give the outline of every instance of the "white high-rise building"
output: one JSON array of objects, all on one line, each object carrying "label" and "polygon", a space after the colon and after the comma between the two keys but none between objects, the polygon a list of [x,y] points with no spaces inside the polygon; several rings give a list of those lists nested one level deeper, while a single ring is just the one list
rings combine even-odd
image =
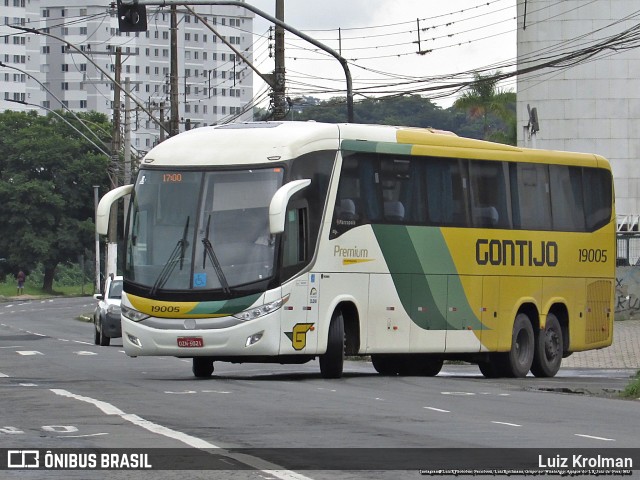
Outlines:
[{"label": "white high-rise building", "polygon": [[521,69],[565,55],[576,54],[554,67],[519,76],[517,86],[518,144],[527,144],[521,127],[528,123],[527,106],[536,107],[540,126],[536,141],[537,148],[578,151],[601,154],[611,160],[616,192],[616,207],[619,217],[640,214],[640,169],[637,162],[640,157],[640,51],[637,40],[639,4],[637,0],[565,0],[561,2],[554,0],[518,1],[518,65]]},{"label": "white high-rise building", "polygon": [[[38,110],[42,112],[67,108],[75,112],[96,111],[113,117],[114,85],[103,72],[115,79],[117,46],[121,48],[121,86],[129,78],[131,93],[145,109],[130,101],[130,126],[132,147],[141,152],[147,151],[161,139],[160,128],[147,114],[168,122],[170,114],[170,8],[147,7],[148,31],[138,33],[120,33],[115,9],[107,5],[87,4],[86,0],[68,0],[64,3],[54,0],[0,0],[4,4],[0,21],[0,43],[4,43],[0,60],[5,66],[0,67],[0,110]],[[252,119],[253,75],[248,65],[198,18],[178,6],[178,95],[180,131],[201,126]],[[244,8],[232,6],[198,6],[193,9],[221,36],[247,59],[252,61],[252,34],[254,14]],[[13,29],[10,24],[33,29],[45,29],[41,35]],[[125,95],[121,92],[121,108],[125,106]],[[123,126],[125,115],[122,109],[121,120]]]}]

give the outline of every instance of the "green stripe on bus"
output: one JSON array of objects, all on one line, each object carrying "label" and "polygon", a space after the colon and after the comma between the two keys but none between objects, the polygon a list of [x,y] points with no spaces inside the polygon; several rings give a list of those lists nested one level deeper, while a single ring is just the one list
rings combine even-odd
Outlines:
[{"label": "green stripe on bus", "polygon": [[259,297],[261,293],[251,295],[229,300],[215,301],[209,301],[201,302],[188,313],[191,314],[221,314],[232,315],[245,310],[251,307]]},{"label": "green stripe on bus", "polygon": [[[392,277],[397,292],[405,310],[416,325],[427,330],[461,329],[470,327],[474,330],[485,329],[469,304],[459,277],[443,236],[438,228],[410,227],[391,225],[371,225],[375,234]],[[449,305],[456,305],[456,326],[447,320]],[[464,325],[459,323],[459,318],[464,318]]]},{"label": "green stripe on bus", "polygon": [[350,151],[370,153],[380,153],[400,155],[410,155],[413,145],[407,144],[400,144],[388,142],[377,142],[361,140],[343,140],[341,144],[341,149],[345,151]]}]

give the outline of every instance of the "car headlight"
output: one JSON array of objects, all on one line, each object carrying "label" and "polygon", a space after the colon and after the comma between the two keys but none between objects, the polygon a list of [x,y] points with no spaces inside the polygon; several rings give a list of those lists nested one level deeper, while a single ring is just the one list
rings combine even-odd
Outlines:
[{"label": "car headlight", "polygon": [[134,309],[125,306],[121,306],[121,313],[127,318],[135,322],[139,322],[146,319],[150,317],[150,316]]},{"label": "car headlight", "polygon": [[249,321],[260,317],[273,312],[277,310],[283,306],[289,299],[289,295],[288,295],[272,302],[251,308],[233,315],[233,317],[237,318],[243,321]]},{"label": "car headlight", "polygon": [[115,305],[113,304],[108,306],[107,311],[108,314],[119,315],[121,312],[121,308],[119,305]]}]

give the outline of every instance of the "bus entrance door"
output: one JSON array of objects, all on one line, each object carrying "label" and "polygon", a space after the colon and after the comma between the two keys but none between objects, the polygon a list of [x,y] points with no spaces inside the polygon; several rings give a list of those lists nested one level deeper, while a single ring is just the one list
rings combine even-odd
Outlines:
[{"label": "bus entrance door", "polygon": [[[285,337],[280,344],[280,355],[299,354],[314,354],[317,349],[318,338],[317,333],[319,287],[318,275],[312,273],[302,275],[291,283],[288,302],[283,306],[281,329]],[[287,293],[283,286],[283,294]]]}]

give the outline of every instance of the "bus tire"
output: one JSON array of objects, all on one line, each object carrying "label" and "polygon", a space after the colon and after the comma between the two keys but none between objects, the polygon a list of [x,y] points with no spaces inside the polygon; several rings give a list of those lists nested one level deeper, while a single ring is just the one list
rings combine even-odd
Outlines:
[{"label": "bus tire", "polygon": [[196,378],[209,378],[212,374],[214,370],[213,360],[209,357],[193,357],[192,372]]},{"label": "bus tire", "polygon": [[426,376],[430,377],[435,376],[439,373],[442,368],[444,361],[441,359],[432,357],[428,355],[409,355],[405,356],[403,364],[399,375],[416,376]]},{"label": "bus tire", "polygon": [[478,361],[478,366],[483,376],[490,379],[497,378],[503,376],[499,363],[499,357],[496,356],[496,353],[490,356],[489,360],[483,361]]},{"label": "bus tire", "polygon": [[337,310],[333,314],[329,328],[328,334],[327,349],[325,354],[320,355],[319,360],[321,374],[323,378],[341,378],[343,370],[345,351],[345,341],[344,320],[341,311]]},{"label": "bus tire", "polygon": [[381,354],[372,354],[371,358],[374,369],[381,375],[390,376],[394,376],[399,373],[399,369],[398,362],[396,358],[392,356]]},{"label": "bus tire", "polygon": [[553,313],[548,313],[544,331],[539,331],[536,336],[534,357],[531,372],[537,377],[553,377],[559,370],[563,356],[563,338],[561,326],[557,318]]},{"label": "bus tire", "polygon": [[505,376],[519,378],[525,377],[531,368],[533,361],[535,346],[534,334],[532,325],[529,316],[525,313],[519,313],[516,317],[513,328],[511,350],[505,354],[501,367],[504,371]]}]

